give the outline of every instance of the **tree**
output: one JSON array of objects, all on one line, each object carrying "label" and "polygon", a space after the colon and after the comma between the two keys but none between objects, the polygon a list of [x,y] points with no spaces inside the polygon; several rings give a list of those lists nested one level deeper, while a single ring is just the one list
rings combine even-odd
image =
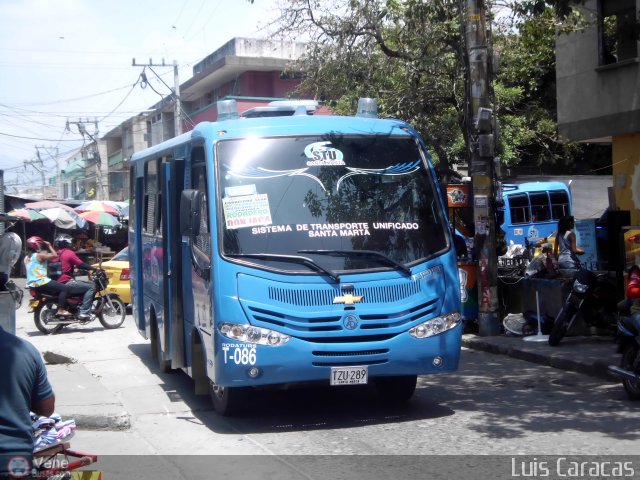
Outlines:
[{"label": "tree", "polygon": [[461,68],[462,48],[459,26],[459,6],[457,0],[440,0],[425,2],[417,0],[399,1],[364,0],[359,1],[337,0],[330,2],[313,2],[309,0],[289,0],[281,11],[279,34],[293,33],[297,38],[304,31],[310,38],[307,54],[299,66],[307,75],[297,94],[310,95],[329,102],[330,106],[340,113],[354,112],[359,97],[372,96],[378,99],[380,113],[385,116],[400,118],[409,122],[423,135],[442,171],[446,171],[450,163],[463,158],[464,144],[465,81],[464,72]]},{"label": "tree", "polygon": [[[446,178],[453,162],[467,162],[467,65],[461,25],[460,0],[334,0],[327,2],[307,0],[282,0],[277,32],[282,36],[308,39],[307,53],[296,67],[307,75],[295,95],[325,100],[337,113],[354,113],[358,97],[371,96],[377,97],[381,116],[405,119],[419,131],[427,143],[441,174]],[[509,0],[498,6],[510,15],[493,16],[493,43],[503,66],[494,80],[494,109],[502,135],[498,136],[497,153],[506,165],[536,165],[569,161],[581,152],[581,147],[562,145],[556,134],[555,69],[555,28],[560,20],[568,23],[572,9],[569,0]]]}]

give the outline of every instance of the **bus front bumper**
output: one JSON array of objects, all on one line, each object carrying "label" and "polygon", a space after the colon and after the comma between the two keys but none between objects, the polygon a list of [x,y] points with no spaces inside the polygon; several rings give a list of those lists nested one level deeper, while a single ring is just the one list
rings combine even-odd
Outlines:
[{"label": "bus front bumper", "polygon": [[443,333],[427,338],[415,338],[406,332],[386,341],[350,343],[317,343],[293,338],[282,346],[274,347],[240,342],[223,338],[219,340],[214,361],[215,384],[226,387],[239,387],[329,381],[332,375],[332,369],[350,367],[366,367],[368,382],[377,377],[423,375],[457,371],[460,356],[462,327],[461,321],[457,326]]}]

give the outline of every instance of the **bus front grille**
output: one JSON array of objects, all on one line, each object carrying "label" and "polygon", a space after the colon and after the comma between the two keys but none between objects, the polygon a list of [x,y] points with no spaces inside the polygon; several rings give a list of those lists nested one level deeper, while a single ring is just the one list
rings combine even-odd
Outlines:
[{"label": "bus front grille", "polygon": [[[337,289],[333,288],[303,290],[270,286],[268,290],[270,300],[280,302],[284,304],[299,306],[325,306],[334,304],[335,297],[342,295]],[[361,304],[381,304],[390,303],[406,299],[420,292],[420,282],[416,280],[412,281],[389,285],[380,285],[368,287],[356,287],[353,291],[353,296],[362,296]]]},{"label": "bus front grille", "polygon": [[315,356],[326,357],[356,356],[371,355],[377,355],[389,353],[389,349],[379,349],[377,350],[351,351],[314,351],[311,353]]}]

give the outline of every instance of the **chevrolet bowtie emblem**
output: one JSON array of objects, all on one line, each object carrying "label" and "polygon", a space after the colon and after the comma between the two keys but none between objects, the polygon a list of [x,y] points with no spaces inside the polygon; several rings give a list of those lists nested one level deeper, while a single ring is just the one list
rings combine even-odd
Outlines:
[{"label": "chevrolet bowtie emblem", "polygon": [[333,301],[334,305],[336,303],[342,303],[347,305],[351,305],[357,302],[361,302],[363,300],[363,296],[355,296],[351,294],[345,294],[347,295],[340,296],[336,296]]}]

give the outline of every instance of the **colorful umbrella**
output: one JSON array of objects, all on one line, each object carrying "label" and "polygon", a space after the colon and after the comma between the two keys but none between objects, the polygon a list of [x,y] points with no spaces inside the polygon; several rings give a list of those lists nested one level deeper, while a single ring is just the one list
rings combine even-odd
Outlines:
[{"label": "colorful umbrella", "polygon": [[49,200],[39,201],[35,202],[25,203],[25,207],[28,208],[38,210],[54,208],[64,208],[62,209],[73,211],[73,208],[70,207],[61,203]]},{"label": "colorful umbrella", "polygon": [[117,215],[120,213],[118,208],[112,202],[108,201],[104,201],[92,200],[94,201],[85,202],[74,208],[75,211],[80,212],[95,211],[108,213],[113,215]]},{"label": "colorful umbrella", "polygon": [[59,207],[57,208],[51,208],[42,210],[39,212],[50,220],[55,226],[65,229],[85,228],[86,224],[86,220],[82,218],[72,210],[67,210]]},{"label": "colorful umbrella", "polygon": [[47,217],[38,212],[38,211],[26,208],[20,209],[14,209],[7,213],[8,216],[15,217],[25,220],[30,221],[47,219]]},{"label": "colorful umbrella", "polygon": [[105,212],[93,211],[88,211],[80,213],[80,217],[92,223],[97,226],[113,227],[119,225],[117,218],[110,214]]}]

